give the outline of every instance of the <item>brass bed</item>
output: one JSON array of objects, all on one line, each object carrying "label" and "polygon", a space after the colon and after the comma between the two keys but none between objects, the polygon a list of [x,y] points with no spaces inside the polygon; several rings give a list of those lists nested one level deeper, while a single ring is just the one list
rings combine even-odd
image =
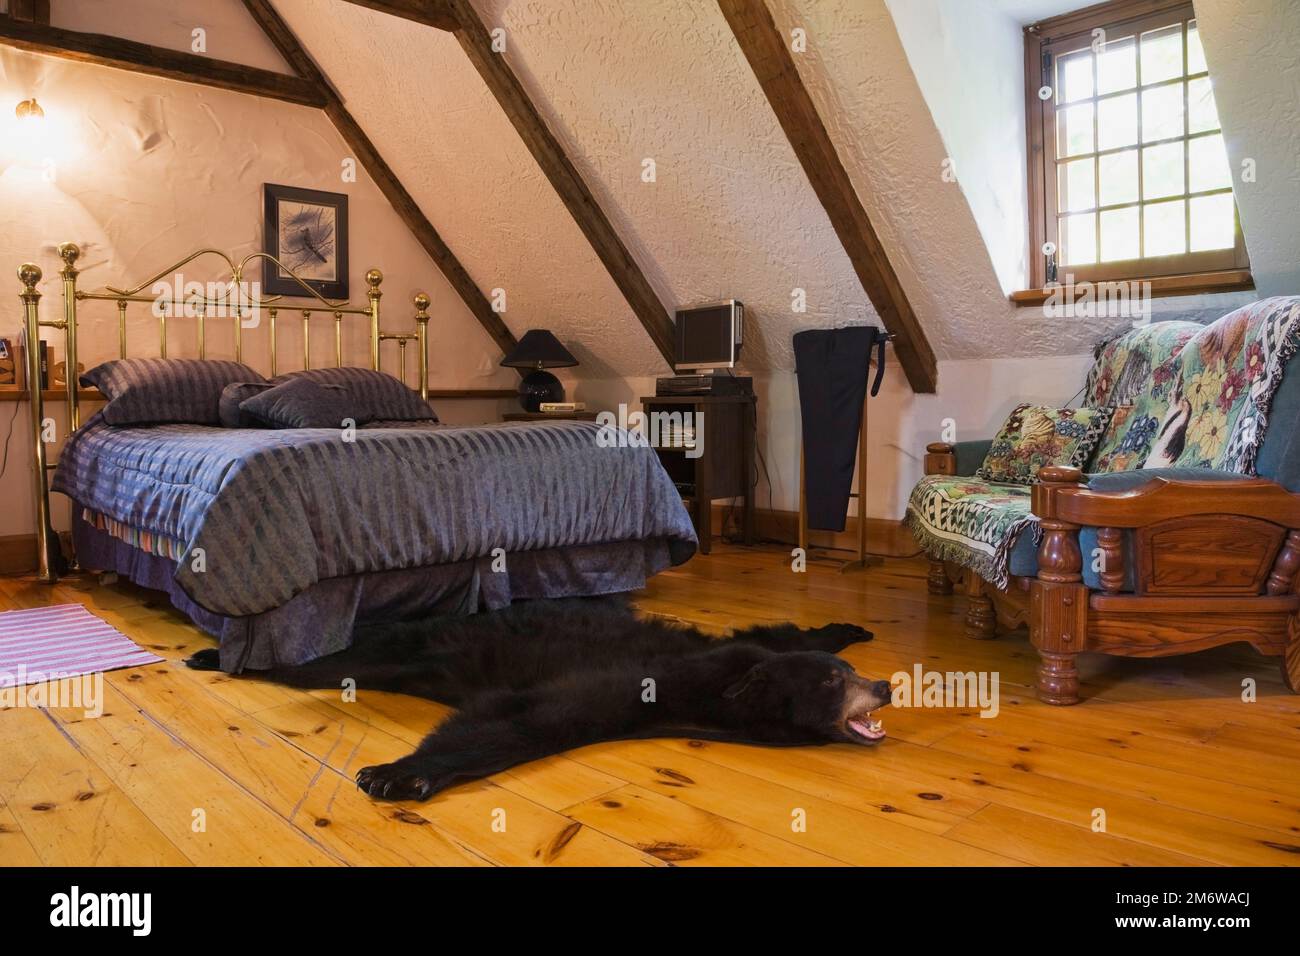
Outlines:
[{"label": "brass bed", "polygon": [[[62,266],[63,318],[42,320],[40,312],[42,269],[30,262],[18,267],[24,315],[26,391],[29,403],[35,484],[35,516],[39,580],[53,584],[59,575],[54,557],[59,545],[51,524],[49,474],[58,464],[48,461],[45,447],[48,431],[42,392],[39,341],[42,327],[63,335],[68,434],[81,426],[78,363],[78,306],[84,302],[112,302],[117,308],[118,358],[128,358],[127,315],[130,304],[153,304],[158,318],[158,358],[168,358],[169,323],[188,317],[194,320],[198,358],[207,358],[207,323],[216,319],[233,320],[235,361],[243,361],[243,335],[246,319],[259,320],[249,329],[260,326],[260,310],[265,309],[267,317],[270,377],[279,371],[277,331],[281,312],[295,314],[302,324],[302,368],[311,368],[311,318],[319,314],[333,317],[334,367],[343,367],[343,319],[360,317],[368,321],[369,367],[381,371],[381,343],[395,341],[399,350],[400,378],[406,380],[406,345],[416,342],[418,390],[422,399],[428,400],[428,295],[420,291],[414,297],[414,331],[386,331],[381,326],[382,272],[373,268],[366,273],[366,305],[327,300],[291,270],[267,253],[255,253],[238,260],[216,249],[200,249],[133,286],[87,291],[77,289],[79,246],[67,241],[56,247]],[[206,284],[207,291],[220,284],[220,294],[184,295],[178,312],[157,296],[143,293],[189,264],[213,256],[226,265],[230,279]],[[269,260],[302,287],[307,304],[288,303],[285,296],[255,297],[243,295],[245,270],[257,260]]]}]

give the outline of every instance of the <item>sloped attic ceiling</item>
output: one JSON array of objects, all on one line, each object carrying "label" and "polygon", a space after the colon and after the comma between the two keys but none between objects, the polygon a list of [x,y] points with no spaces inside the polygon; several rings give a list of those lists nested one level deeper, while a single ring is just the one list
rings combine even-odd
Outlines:
[{"label": "sloped attic ceiling", "polygon": [[[473,0],[485,22],[506,27],[511,65],[668,308],[734,295],[744,298],[754,319],[745,363],[759,370],[791,369],[790,336],[801,327],[875,320],[875,314],[714,0]],[[338,0],[274,0],[276,7],[338,88],[356,117],[483,291],[505,290],[505,320],[515,334],[539,325],[555,329],[583,360],[582,377],[659,375],[664,367],[648,337],[452,35]],[[805,28],[810,46],[797,65],[936,351],[941,358],[1084,353],[1113,323],[1048,320],[1036,309],[1013,309],[1006,300],[970,207],[970,183],[946,183],[940,174],[948,154],[915,76],[885,0],[767,0],[780,28]],[[219,49],[225,29],[210,31],[209,52],[239,60],[253,54],[269,68],[279,65],[261,51]],[[807,312],[790,308],[796,288],[807,292]],[[65,0],[60,10],[103,7],[88,0]],[[113,25],[79,18],[71,27],[108,30]],[[1206,318],[1224,311],[1220,303],[1199,302]],[[656,181],[642,181],[645,160],[655,161]],[[248,18],[235,0],[212,5]],[[945,0],[907,0],[942,6]]]},{"label": "sloped attic ceiling", "polygon": [[[475,0],[485,23],[506,27],[511,65],[669,308],[735,295],[744,299],[755,322],[745,361],[757,369],[792,369],[791,335],[801,327],[876,320],[873,310],[716,4],[699,0]],[[395,17],[328,0],[275,0],[277,8],[318,62],[424,211],[484,290],[505,289],[511,331],[546,325],[574,346],[587,377],[653,375],[664,369],[648,338],[453,37]],[[940,358],[1077,353],[1087,351],[1116,320],[1062,322],[1008,304],[962,189],[940,177],[946,152],[883,0],[768,0],[779,27],[807,29],[809,52],[797,60],[802,75]],[[807,312],[791,309],[795,289],[806,290]],[[646,159],[655,161],[655,182],[641,179]]]},{"label": "sloped attic ceiling", "polygon": [[[795,327],[870,320],[875,316],[845,254],[716,6],[691,0],[633,4],[564,0],[542,4],[476,4],[485,21],[507,26],[513,67],[669,308],[735,295],[744,299],[753,319],[745,360],[753,367],[793,367],[788,338]],[[340,91],[352,111],[480,286],[507,290],[506,321],[517,335],[534,326],[549,326],[575,349],[588,377],[662,374],[664,365],[620,294],[452,36],[368,10],[321,0],[278,0],[275,5]],[[808,312],[792,312],[792,290],[807,290]],[[646,159],[654,161],[655,182],[642,182]]]}]

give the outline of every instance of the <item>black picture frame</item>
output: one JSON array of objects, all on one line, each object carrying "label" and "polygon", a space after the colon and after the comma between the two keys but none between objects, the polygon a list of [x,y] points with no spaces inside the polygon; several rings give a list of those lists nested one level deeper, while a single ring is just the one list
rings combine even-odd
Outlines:
[{"label": "black picture frame", "polygon": [[[266,183],[264,189],[263,249],[268,254],[300,275],[309,287],[325,298],[344,301],[349,297],[348,198],[345,194]],[[302,286],[270,260],[263,259],[262,290],[264,295],[306,296]],[[296,227],[302,237],[300,242],[286,241]],[[293,222],[295,216],[301,221],[297,228]]]}]

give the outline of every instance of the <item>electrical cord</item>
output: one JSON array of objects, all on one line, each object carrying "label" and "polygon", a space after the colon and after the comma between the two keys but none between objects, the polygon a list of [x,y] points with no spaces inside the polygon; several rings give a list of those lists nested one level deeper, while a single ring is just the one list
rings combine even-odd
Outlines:
[{"label": "electrical cord", "polygon": [[0,461],[0,477],[2,479],[7,469],[7,463],[9,448],[13,433],[14,424],[19,411],[20,403],[14,402],[14,410],[9,423],[8,430],[4,444],[3,457]]},{"label": "electrical cord", "polygon": [[[9,449],[13,433],[14,424],[20,408],[20,402],[15,401],[14,407],[4,444],[3,457],[0,461],[0,479],[6,473]],[[19,333],[19,348],[26,349],[26,329],[22,328]],[[16,355],[15,356],[15,371],[17,370]]]}]

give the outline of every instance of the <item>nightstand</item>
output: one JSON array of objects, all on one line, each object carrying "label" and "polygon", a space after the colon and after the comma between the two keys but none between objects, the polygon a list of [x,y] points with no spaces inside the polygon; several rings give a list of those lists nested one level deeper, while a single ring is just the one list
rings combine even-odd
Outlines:
[{"label": "nightstand", "polygon": [[595,421],[598,413],[594,411],[575,411],[573,412],[513,412],[505,413],[502,417],[503,421],[510,422],[522,422],[568,420]]},{"label": "nightstand", "polygon": [[702,446],[699,457],[690,457],[683,447],[657,447],[656,451],[666,471],[677,485],[692,516],[699,541],[700,553],[709,554],[712,531],[712,501],[717,498],[743,498],[742,529],[744,544],[752,544],[754,540],[753,465],[755,442],[756,397],[752,395],[717,396],[716,395],[642,397],[641,402],[646,412],[693,413],[693,419],[703,415]]}]

